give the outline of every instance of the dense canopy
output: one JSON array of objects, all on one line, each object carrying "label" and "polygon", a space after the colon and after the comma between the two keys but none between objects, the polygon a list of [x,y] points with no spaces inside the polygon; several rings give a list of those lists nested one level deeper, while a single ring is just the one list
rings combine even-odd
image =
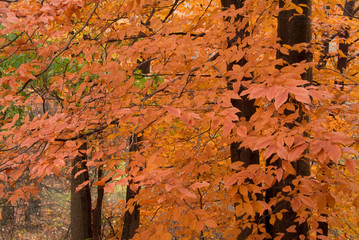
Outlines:
[{"label": "dense canopy", "polygon": [[[20,221],[13,210],[24,204],[25,213],[35,199],[43,199],[44,185],[59,186],[69,197],[71,223],[62,234],[73,239],[320,239],[359,239],[359,174],[358,170],[359,82],[359,0],[291,0],[209,0],[0,0],[0,208],[4,225]],[[20,238],[29,239],[20,231],[7,231],[1,233],[4,239]]]}]

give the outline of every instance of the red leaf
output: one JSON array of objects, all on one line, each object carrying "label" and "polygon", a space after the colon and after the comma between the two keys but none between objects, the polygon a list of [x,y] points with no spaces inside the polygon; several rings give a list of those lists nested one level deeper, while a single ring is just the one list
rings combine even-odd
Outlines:
[{"label": "red leaf", "polygon": [[76,148],[77,146],[77,144],[73,141],[66,141],[66,144],[65,145],[70,148]]},{"label": "red leaf", "polygon": [[230,120],[229,121],[225,121],[224,123],[223,130],[223,137],[229,136],[228,135],[231,131],[235,125],[235,123]]},{"label": "red leaf", "polygon": [[89,180],[85,181],[79,185],[76,189],[76,193],[77,192],[79,191],[87,185],[89,184]]},{"label": "red leaf", "polygon": [[107,184],[106,184],[104,188],[105,191],[109,193],[112,193],[114,189],[115,185],[115,182],[111,182]]},{"label": "red leaf", "polygon": [[180,117],[181,113],[182,112],[178,109],[170,106],[164,106],[165,110],[172,114],[173,115],[177,117]]},{"label": "red leaf", "polygon": [[296,232],[296,227],[297,226],[293,225],[286,229],[287,232],[292,233],[296,233],[297,231]]},{"label": "red leaf", "polygon": [[315,204],[313,200],[309,197],[300,195],[299,197],[302,202],[303,203],[309,207],[312,208],[316,207],[315,206]]},{"label": "red leaf", "polygon": [[275,98],[275,108],[278,110],[281,105],[283,105],[283,103],[285,103],[288,97],[288,94],[287,90],[282,89],[284,90],[279,90]]},{"label": "red leaf", "polygon": [[192,193],[188,190],[184,188],[178,188],[178,190],[180,193],[181,200],[182,199],[185,197],[196,198],[196,195]]},{"label": "red leaf", "polygon": [[278,183],[282,178],[283,174],[283,169],[281,168],[277,170],[277,174],[276,177],[277,175],[277,179]]},{"label": "red leaf", "polygon": [[84,169],[79,171],[74,175],[75,180],[79,175],[80,175],[85,172],[87,171],[87,169]]},{"label": "red leaf", "polygon": [[297,146],[291,150],[290,151],[288,154],[288,159],[289,161],[293,161],[299,158],[303,152],[307,149],[308,144],[307,143],[303,143],[305,144],[302,144],[298,146]]},{"label": "red leaf", "polygon": [[6,13],[7,18],[6,16],[6,18],[7,22],[12,23],[16,23],[20,20],[15,16],[17,15],[13,12],[10,12],[10,11]]},{"label": "red leaf", "polygon": [[209,183],[205,182],[199,183],[201,182],[198,182],[193,184],[189,187],[194,190],[194,189],[198,188],[207,187],[209,186]]},{"label": "red leaf", "polygon": [[353,143],[353,138],[352,140],[349,136],[342,134],[344,133],[334,132],[329,132],[327,133],[323,133],[323,137],[330,140],[331,142],[346,145],[348,145]]},{"label": "red leaf", "polygon": [[246,137],[247,135],[247,128],[244,126],[238,126],[237,129],[237,134],[242,137]]},{"label": "red leaf", "polygon": [[93,158],[91,159],[96,160],[100,160],[102,158],[103,154],[103,152],[102,151],[98,151],[93,154]]},{"label": "red leaf", "polygon": [[354,163],[353,159],[347,159],[345,163],[345,165],[348,170],[351,174],[355,174],[356,170],[355,161]]},{"label": "red leaf", "polygon": [[341,155],[341,151],[340,147],[336,144],[330,144],[330,146],[325,148],[325,149],[327,152],[327,153],[331,160],[333,160],[336,164],[340,159]]}]

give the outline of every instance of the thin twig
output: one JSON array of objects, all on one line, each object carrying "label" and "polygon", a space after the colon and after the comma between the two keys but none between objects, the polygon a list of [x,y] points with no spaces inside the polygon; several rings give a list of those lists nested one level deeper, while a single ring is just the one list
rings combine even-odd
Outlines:
[{"label": "thin twig", "polygon": [[[45,73],[52,65],[57,58],[65,51],[67,50],[71,43],[78,34],[84,30],[84,29],[87,25],[94,14],[98,6],[97,4],[96,4],[90,15],[82,27],[71,37],[63,49],[60,51],[53,57],[48,65],[39,73],[34,76],[37,77],[38,77]],[[26,87],[32,80],[33,79],[30,79],[21,87],[22,88],[15,93],[18,94],[23,91]]]},{"label": "thin twig", "polygon": [[21,36],[23,36],[21,35],[25,32],[21,32],[21,33],[17,35],[14,39],[9,42],[8,43],[1,46],[0,49],[4,49],[6,47],[10,45],[14,42]]},{"label": "thin twig", "polygon": [[321,69],[330,70],[340,75],[346,79],[350,81],[356,85],[359,85],[359,83],[352,79],[346,76],[340,72],[334,69],[328,68],[323,68]]}]

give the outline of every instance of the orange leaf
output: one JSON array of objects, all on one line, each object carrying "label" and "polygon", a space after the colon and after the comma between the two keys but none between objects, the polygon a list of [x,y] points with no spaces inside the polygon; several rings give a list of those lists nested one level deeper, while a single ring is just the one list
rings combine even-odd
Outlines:
[{"label": "orange leaf", "polygon": [[292,233],[296,233],[297,231],[296,232],[296,227],[297,226],[293,225],[286,229],[287,232]]},{"label": "orange leaf", "polygon": [[278,183],[282,178],[283,174],[283,169],[281,168],[280,167],[277,171],[276,177],[277,175],[277,179]]},{"label": "orange leaf", "polygon": [[115,185],[115,182],[111,182],[107,184],[106,184],[104,188],[105,191],[109,193],[112,193],[114,189]]},{"label": "orange leaf", "polygon": [[226,121],[225,122],[223,128],[223,137],[229,136],[228,135],[231,131],[235,125],[235,123],[230,120]]},{"label": "orange leaf", "polygon": [[80,175],[85,172],[87,172],[87,169],[84,169],[79,171],[74,175],[75,180],[79,175]]},{"label": "orange leaf", "polygon": [[208,227],[213,228],[217,228],[217,223],[212,219],[208,219],[204,221],[204,224]]},{"label": "orange leaf", "polygon": [[66,144],[65,145],[70,148],[74,148],[78,146],[77,145],[74,141],[66,141]]},{"label": "orange leaf", "polygon": [[293,161],[299,158],[300,158],[301,154],[307,149],[308,144],[306,143],[302,144],[298,146],[294,146],[296,147],[294,148],[293,149],[289,151],[288,155],[288,159],[289,161]]},{"label": "orange leaf", "polygon": [[314,208],[315,207],[315,203],[314,202],[310,197],[304,196],[299,196],[299,197],[304,204],[311,208]]},{"label": "orange leaf", "polygon": [[98,151],[94,153],[92,159],[95,160],[100,160],[102,158],[103,154],[103,152],[102,151]]},{"label": "orange leaf", "polygon": [[340,147],[336,144],[331,144],[330,146],[325,148],[325,149],[327,152],[327,153],[331,160],[332,160],[336,163],[338,163],[340,159],[341,155],[341,151]]},{"label": "orange leaf", "polygon": [[348,170],[351,174],[355,174],[356,170],[356,168],[354,160],[349,158],[349,159],[346,160],[345,165]]},{"label": "orange leaf", "polygon": [[182,112],[178,109],[170,106],[163,106],[165,109],[167,111],[173,115],[177,117],[180,117],[181,113]]},{"label": "orange leaf", "polygon": [[196,195],[192,193],[188,190],[184,188],[178,188],[178,190],[180,193],[180,194],[182,200],[184,197],[196,198]]},{"label": "orange leaf", "polygon": [[198,182],[193,184],[189,187],[194,190],[194,189],[198,188],[207,187],[209,186],[209,183],[205,182],[200,182],[202,183]]},{"label": "orange leaf", "polygon": [[78,186],[76,188],[76,192],[80,191],[82,189],[87,185],[89,184],[89,180],[85,181]]},{"label": "orange leaf", "polygon": [[246,137],[247,135],[247,128],[244,126],[238,126],[237,129],[237,134],[242,137]]},{"label": "orange leaf", "polygon": [[278,110],[281,105],[283,105],[283,103],[285,103],[288,97],[288,92],[286,90],[282,89],[283,90],[279,90],[275,98],[275,108]]}]

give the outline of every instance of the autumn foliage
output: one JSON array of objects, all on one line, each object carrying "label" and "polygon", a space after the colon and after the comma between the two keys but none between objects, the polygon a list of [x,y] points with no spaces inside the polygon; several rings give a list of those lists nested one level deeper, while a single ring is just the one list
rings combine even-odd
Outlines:
[{"label": "autumn foliage", "polygon": [[[132,212],[135,206],[140,206],[140,224],[133,239],[234,239],[246,229],[250,229],[249,239],[285,239],[286,234],[298,232],[298,224],[306,223],[309,229],[296,239],[353,239],[359,237],[359,195],[358,150],[359,113],[358,100],[359,1],[312,1],[311,25],[312,41],[295,44],[282,44],[277,33],[277,16],[286,11],[293,13],[293,17],[302,17],[310,6],[292,1],[279,1],[284,4],[280,9],[277,1],[259,0],[240,1],[244,6],[225,7],[224,1],[134,0],[20,0],[16,1],[0,1],[0,203],[14,205],[37,195],[41,182],[55,176],[60,179],[70,179],[73,160],[82,155],[83,169],[75,174],[75,178],[90,172],[89,179],[82,182],[76,189],[103,187],[106,195],[128,185],[136,195],[126,203],[121,199],[116,204],[103,206],[103,217],[119,214],[120,219],[126,210]],[[258,155],[258,162],[231,161],[230,147],[233,143]],[[286,218],[288,211],[293,215],[293,224],[282,233],[271,236],[268,229]],[[254,113],[248,117],[243,117],[233,102],[245,98],[253,105]],[[112,227],[116,230],[103,233],[103,239],[120,239],[123,221],[116,221]],[[309,53],[312,60],[291,63],[288,59],[293,52]],[[270,199],[267,191],[282,182],[283,188]],[[300,174],[300,161],[310,165],[310,174]],[[329,226],[329,234],[323,234],[322,224]],[[311,73],[312,81],[302,76]],[[97,199],[92,196],[93,210]],[[150,71],[143,70],[146,63]],[[279,203],[288,204],[284,209]]]}]

